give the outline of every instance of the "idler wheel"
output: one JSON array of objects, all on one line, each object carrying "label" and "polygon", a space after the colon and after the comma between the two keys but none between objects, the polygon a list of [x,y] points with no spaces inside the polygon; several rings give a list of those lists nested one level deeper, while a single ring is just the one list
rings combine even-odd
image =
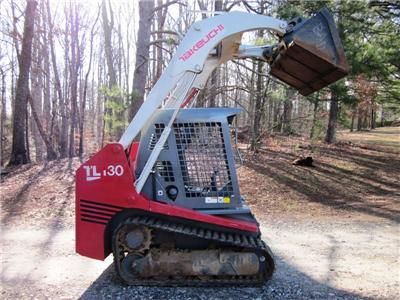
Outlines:
[{"label": "idler wheel", "polygon": [[121,265],[121,275],[126,279],[133,279],[137,278],[137,275],[135,271],[135,265],[136,261],[141,259],[142,257],[141,255],[135,254],[129,254],[122,260]]},{"label": "idler wheel", "polygon": [[135,225],[133,226],[128,226],[121,229],[120,235],[122,243],[128,252],[143,253],[150,249],[151,239],[151,230],[143,226]]}]

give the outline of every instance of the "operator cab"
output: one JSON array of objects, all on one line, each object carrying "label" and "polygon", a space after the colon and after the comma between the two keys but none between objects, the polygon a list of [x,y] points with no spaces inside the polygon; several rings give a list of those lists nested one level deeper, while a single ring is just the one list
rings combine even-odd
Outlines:
[{"label": "operator cab", "polygon": [[[223,215],[241,215],[250,213],[240,194],[235,165],[235,159],[231,141],[230,127],[235,117],[241,110],[237,108],[193,108],[180,110],[176,118],[169,136],[154,166],[153,171],[148,178],[142,191],[147,197],[156,201],[175,204],[181,206],[201,211],[208,214]],[[174,111],[173,109],[159,109],[148,123],[142,130],[137,159],[136,176],[141,173],[150,155]]]}]

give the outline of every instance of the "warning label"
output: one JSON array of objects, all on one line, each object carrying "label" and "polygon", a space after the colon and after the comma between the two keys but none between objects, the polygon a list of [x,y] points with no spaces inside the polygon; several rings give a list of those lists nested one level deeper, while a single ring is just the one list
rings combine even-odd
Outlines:
[{"label": "warning label", "polygon": [[229,204],[230,202],[230,197],[206,197],[205,199],[205,203],[210,204]]}]

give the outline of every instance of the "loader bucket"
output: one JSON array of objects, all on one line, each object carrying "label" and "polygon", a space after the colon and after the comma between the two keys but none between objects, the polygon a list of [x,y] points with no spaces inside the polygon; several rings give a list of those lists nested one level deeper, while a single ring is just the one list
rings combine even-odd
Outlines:
[{"label": "loader bucket", "polygon": [[281,43],[281,49],[271,65],[271,74],[298,90],[300,94],[306,96],[342,78],[348,74],[349,68],[345,58],[344,51],[332,16],[326,8],[322,8],[315,16],[296,25],[288,32],[283,37]]}]

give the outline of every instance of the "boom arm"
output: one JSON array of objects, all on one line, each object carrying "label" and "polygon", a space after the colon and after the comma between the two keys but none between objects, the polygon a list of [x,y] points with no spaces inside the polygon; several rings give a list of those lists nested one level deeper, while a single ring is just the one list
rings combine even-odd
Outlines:
[{"label": "boom arm", "polygon": [[[167,102],[176,100],[178,97],[183,102],[186,95],[191,87],[203,88],[208,76],[215,67],[233,58],[238,54],[242,33],[246,31],[261,29],[270,29],[278,34],[283,35],[287,26],[286,21],[279,20],[272,17],[241,12],[232,12],[230,13],[222,14],[215,17],[199,21],[193,24],[185,36],[168,66],[150,92],[146,100],[140,108],[119,141],[125,149],[129,146],[148,120],[165,99],[169,96]],[[193,76],[195,77],[192,86],[191,86],[187,86],[186,90],[173,91],[181,81]],[[217,56],[209,58],[209,53],[221,42],[220,49],[217,50]]]},{"label": "boom arm", "polygon": [[[128,147],[159,106],[165,101],[165,107],[174,109],[172,116],[156,144],[148,160],[135,184],[137,192],[141,191],[167,139],[176,116],[180,108],[186,104],[196,94],[196,90],[202,89],[212,71],[219,65],[233,58],[258,58],[267,60],[271,66],[271,74],[294,87],[305,96],[326,86],[345,76],[348,71],[348,66],[345,60],[344,53],[332,16],[327,9],[322,9],[317,15],[305,21],[300,18],[291,21],[289,28],[287,22],[267,16],[238,12],[228,13],[194,23],[188,31],[166,69],[129,125],[119,142],[123,145],[124,149]],[[240,44],[243,32],[257,29],[267,29],[276,33],[280,38],[280,44],[273,46],[251,47]]]}]

